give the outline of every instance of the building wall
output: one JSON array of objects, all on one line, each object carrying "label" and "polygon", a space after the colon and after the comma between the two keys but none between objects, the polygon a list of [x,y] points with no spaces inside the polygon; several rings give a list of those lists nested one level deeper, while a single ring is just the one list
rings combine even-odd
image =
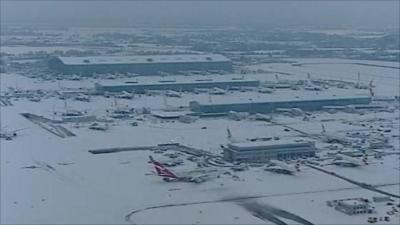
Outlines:
[{"label": "building wall", "polygon": [[228,82],[207,82],[185,83],[169,83],[151,84],[147,84],[139,85],[141,84],[123,85],[106,85],[96,84],[95,87],[96,91],[100,93],[105,92],[119,92],[126,91],[131,92],[133,91],[137,93],[142,93],[148,90],[163,90],[186,91],[192,91],[197,88],[212,88],[216,87],[224,89],[234,86],[239,87],[258,87],[261,83],[258,81],[238,81],[232,82],[226,81]]},{"label": "building wall", "polygon": [[303,110],[319,110],[328,105],[331,106],[336,106],[358,104],[368,104],[372,101],[370,97],[354,97],[356,98],[337,99],[315,100],[301,100],[297,101],[277,102],[255,102],[231,104],[213,104],[203,105],[196,102],[191,102],[190,107],[192,111],[206,113],[219,113],[233,111],[239,112],[262,113],[269,113],[273,112],[277,108],[299,108]]},{"label": "building wall", "polygon": [[339,203],[335,208],[335,209],[343,212],[349,215],[362,214],[370,213],[369,212],[369,208],[367,204],[366,204],[348,205]]},{"label": "building wall", "polygon": [[235,161],[240,162],[265,162],[274,159],[282,160],[285,159],[293,159],[303,157],[310,157],[315,156],[316,149],[315,144],[311,142],[308,146],[298,147],[289,147],[275,148],[271,149],[267,147],[256,150],[234,150],[228,147],[223,149],[224,159],[231,162]]},{"label": "building wall", "polygon": [[76,65],[65,65],[61,60],[57,58],[52,58],[48,63],[49,68],[60,72],[64,74],[90,75],[94,73],[116,73],[114,72],[125,73],[129,72],[144,75],[158,75],[159,72],[163,72],[176,73],[180,71],[195,70],[219,70],[232,71],[232,64],[230,61],[226,62],[217,61],[203,62],[190,62],[168,63],[143,63],[121,64],[98,64]]}]

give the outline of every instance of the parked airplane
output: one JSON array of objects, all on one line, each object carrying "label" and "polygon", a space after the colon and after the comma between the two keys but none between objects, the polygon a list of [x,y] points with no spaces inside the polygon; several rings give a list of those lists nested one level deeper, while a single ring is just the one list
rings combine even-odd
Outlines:
[{"label": "parked airplane", "polygon": [[259,88],[258,91],[260,93],[272,93],[275,91],[273,89],[269,88]]},{"label": "parked airplane", "polygon": [[177,98],[181,97],[181,93],[171,90],[167,90],[165,93],[165,96],[170,97],[179,97]]},{"label": "parked airplane", "polygon": [[92,123],[89,127],[89,129],[96,130],[98,130],[105,131],[109,129],[108,123],[101,124],[96,122],[94,123]]},{"label": "parked airplane", "polygon": [[201,169],[183,172],[184,173],[175,173],[168,169],[161,163],[157,161],[154,160],[152,156],[149,156],[150,161],[148,162],[152,163],[155,169],[158,176],[163,177],[163,180],[167,182],[178,181],[184,182],[199,183],[212,179],[219,176],[218,170],[212,169]]},{"label": "parked airplane", "polygon": [[17,136],[18,135],[17,132],[23,130],[27,128],[22,128],[24,129],[19,129],[11,131],[8,131],[4,130],[4,129],[0,131],[0,138],[4,138],[6,140],[11,140]]},{"label": "parked airplane", "polygon": [[293,175],[298,172],[300,172],[300,164],[298,163],[297,162],[293,168],[291,165],[290,165],[278,160],[270,160],[270,161],[263,170],[268,171],[281,174]]},{"label": "parked airplane", "polygon": [[252,117],[254,120],[263,121],[269,122],[272,121],[272,116],[267,116],[263,114],[257,113],[256,114],[255,113],[253,117]]},{"label": "parked airplane", "polygon": [[362,159],[362,160],[342,154],[339,154],[337,159],[335,159],[332,163],[332,164],[345,167],[357,167],[365,165],[368,165],[368,160],[367,155],[364,155]]},{"label": "parked airplane", "polygon": [[224,90],[220,88],[215,87],[213,88],[209,91],[210,94],[217,95],[222,95],[226,94],[226,90]]},{"label": "parked airplane", "polygon": [[134,97],[134,93],[130,93],[125,91],[122,91],[122,93],[114,96],[117,98],[124,99],[133,99]]},{"label": "parked airplane", "polygon": [[347,145],[351,144],[352,141],[345,136],[341,135],[340,135],[337,133],[328,133],[326,130],[324,125],[322,124],[321,123],[322,129],[322,131],[320,136],[322,140],[323,141],[327,143],[338,143],[343,145]]},{"label": "parked airplane", "polygon": [[33,102],[40,102],[41,100],[41,98],[37,96],[30,96],[32,97],[28,97],[28,101],[29,100]]},{"label": "parked airplane", "polygon": [[133,117],[134,109],[126,106],[119,106],[117,105],[116,107],[110,110],[106,110],[107,113],[111,113],[110,114],[109,116],[116,119],[124,119]]},{"label": "parked airplane", "polygon": [[54,114],[59,114],[64,117],[73,117],[82,116],[86,113],[81,111],[71,109],[69,110],[67,110],[63,112],[57,113],[59,112],[54,112]]},{"label": "parked airplane", "polygon": [[74,99],[78,101],[80,101],[89,102],[90,100],[89,96],[82,94],[78,94]]}]

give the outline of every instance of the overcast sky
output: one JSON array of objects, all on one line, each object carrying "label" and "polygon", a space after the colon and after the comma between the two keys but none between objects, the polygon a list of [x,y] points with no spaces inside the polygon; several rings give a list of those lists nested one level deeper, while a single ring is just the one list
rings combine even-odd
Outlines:
[{"label": "overcast sky", "polygon": [[337,28],[395,28],[399,26],[399,0],[385,1],[380,0],[372,1],[335,1],[331,0],[305,1],[300,0],[279,2],[275,1],[257,2],[233,1],[190,1],[186,2],[178,1],[154,1],[150,2],[106,1],[61,0],[47,1],[36,0],[16,1],[10,0],[6,1],[1,0],[1,19],[3,23],[13,23],[73,26],[139,26],[143,25],[160,26],[166,25],[171,26],[177,25],[194,26],[198,25],[235,26],[263,26],[267,28],[304,27]]}]

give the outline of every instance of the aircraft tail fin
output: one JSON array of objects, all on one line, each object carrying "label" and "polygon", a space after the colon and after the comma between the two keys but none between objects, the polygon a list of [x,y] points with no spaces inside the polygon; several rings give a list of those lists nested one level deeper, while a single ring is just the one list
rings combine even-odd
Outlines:
[{"label": "aircraft tail fin", "polygon": [[324,125],[325,124],[321,124],[322,129],[322,133],[325,134],[326,133],[326,129]]},{"label": "aircraft tail fin", "polygon": [[370,96],[373,97],[375,96],[375,94],[373,90],[374,85],[373,84],[373,80],[371,80],[369,84],[369,86]]},{"label": "aircraft tail fin", "polygon": [[300,163],[298,162],[297,164],[296,162],[295,169],[298,173],[299,172],[301,171],[300,167]]},{"label": "aircraft tail fin", "polygon": [[227,136],[229,140],[230,138],[231,140],[232,136],[231,132],[229,128],[227,128]]},{"label": "aircraft tail fin", "polygon": [[370,164],[368,162],[368,158],[366,154],[363,156],[362,162],[366,165]]},{"label": "aircraft tail fin", "polygon": [[158,176],[164,177],[177,179],[178,177],[172,172],[168,169],[162,164],[159,162],[154,160],[152,156],[149,156],[150,160],[150,161],[153,165],[156,171]]}]

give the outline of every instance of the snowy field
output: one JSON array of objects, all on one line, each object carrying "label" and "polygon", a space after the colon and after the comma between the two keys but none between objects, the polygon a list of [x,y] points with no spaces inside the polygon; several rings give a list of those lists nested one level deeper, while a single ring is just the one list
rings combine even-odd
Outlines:
[{"label": "snowy field", "polygon": [[387,62],[363,60],[328,59],[290,59],[297,62],[293,64],[289,63],[276,63],[260,64],[248,67],[251,69],[261,69],[273,72],[288,73],[292,75],[286,76],[280,75],[281,77],[289,79],[292,77],[305,79],[309,73],[312,78],[332,79],[355,82],[358,80],[358,72],[360,75],[360,81],[367,84],[372,80],[374,85],[376,85],[375,91],[377,96],[384,95],[399,95],[400,87],[400,62]]},{"label": "snowy field", "polygon": [[[301,171],[293,176],[283,175],[265,171],[260,167],[253,167],[246,171],[236,172],[238,180],[226,175],[200,184],[173,182],[167,183],[152,173],[153,169],[148,162],[148,156],[152,155],[157,159],[163,156],[146,150],[93,155],[87,151],[92,149],[114,147],[146,146],[173,142],[219,154],[223,153],[219,145],[228,143],[226,129],[230,129],[235,140],[244,141],[248,138],[263,137],[297,138],[306,139],[293,130],[285,131],[285,126],[316,135],[321,133],[321,122],[325,125],[327,132],[343,133],[365,129],[358,122],[378,117],[389,120],[398,118],[398,109],[392,113],[367,113],[363,115],[341,112],[335,114],[323,113],[314,113],[310,121],[303,121],[301,117],[274,116],[273,123],[249,120],[236,121],[220,118],[199,119],[193,123],[167,122],[146,116],[135,128],[126,121],[114,121],[107,132],[89,130],[87,124],[77,129],[72,123],[63,125],[74,133],[76,137],[60,138],[50,133],[24,118],[19,114],[28,112],[53,118],[53,113],[64,109],[64,101],[52,97],[38,102],[33,102],[23,99],[13,102],[13,106],[1,107],[1,126],[11,130],[25,128],[11,141],[1,140],[1,223],[8,224],[218,224],[275,224],[270,221],[255,217],[240,204],[243,200],[253,201],[287,211],[315,224],[366,224],[369,216],[385,216],[390,206],[376,204],[377,213],[369,215],[348,216],[326,205],[326,201],[331,200],[357,197],[370,198],[381,195],[338,178],[303,165]],[[367,64],[379,64],[387,67],[353,64],[355,60],[299,59],[302,66],[275,63],[252,66],[252,70],[259,68],[274,71],[289,72],[294,75],[279,76],[284,79],[306,79],[308,71],[313,78],[334,79],[357,82],[357,72],[361,73],[361,81],[367,83],[373,79],[377,96],[398,96],[399,68],[397,63],[361,62]],[[371,164],[356,168],[346,168],[330,165],[323,168],[354,180],[374,185],[379,189],[394,194],[400,195],[399,155],[389,155],[379,159],[371,159]],[[60,86],[73,88],[84,87],[92,88],[96,80],[88,79],[80,81],[43,82],[13,74],[1,74],[1,90],[16,86],[22,89],[37,89],[58,90]],[[152,109],[161,109],[167,106],[187,106],[190,100],[209,101],[209,94],[183,93],[181,98],[165,98],[161,95],[137,96],[131,100],[118,100],[118,104],[137,108],[146,106]],[[288,91],[278,90],[270,95],[253,92],[237,92],[212,97],[212,101],[235,101],[249,99],[278,99],[298,94],[313,96],[315,92]],[[105,116],[105,110],[113,108],[114,100],[94,95],[89,103],[69,100],[68,107],[87,111],[90,115]],[[368,90],[341,90],[330,88],[323,94],[368,94]],[[263,80],[275,80],[274,74],[254,74],[247,77]],[[173,169],[178,172],[195,168],[194,163],[187,162]],[[399,224],[398,214],[391,217],[391,221],[384,224]],[[300,224],[290,219],[279,218],[287,224]],[[226,75],[230,78],[238,75]],[[317,141],[317,146],[323,145]],[[150,78],[137,78],[145,80]]]}]

